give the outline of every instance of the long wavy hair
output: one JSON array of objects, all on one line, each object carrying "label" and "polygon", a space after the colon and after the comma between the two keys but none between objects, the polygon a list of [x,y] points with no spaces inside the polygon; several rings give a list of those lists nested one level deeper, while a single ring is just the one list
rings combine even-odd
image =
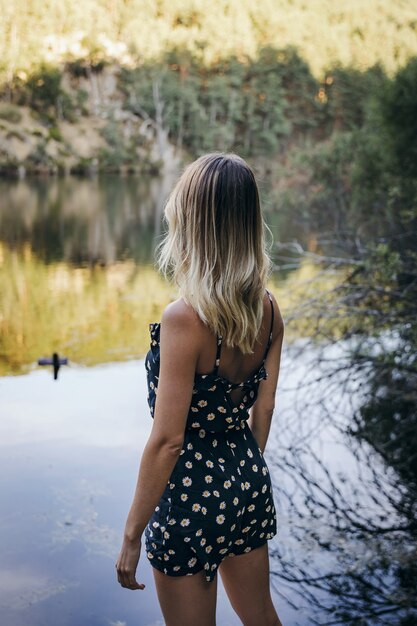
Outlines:
[{"label": "long wavy hair", "polygon": [[253,171],[245,161],[237,155],[228,153],[213,153],[202,156],[187,166],[169,197],[165,209],[165,217],[168,227],[167,233],[157,252],[158,263],[162,272],[172,278],[179,288],[180,294],[193,308],[205,324],[214,332],[221,336],[229,347],[237,346],[243,353],[252,353],[263,319],[263,300],[270,263],[265,244],[265,225],[262,217],[258,189]]}]

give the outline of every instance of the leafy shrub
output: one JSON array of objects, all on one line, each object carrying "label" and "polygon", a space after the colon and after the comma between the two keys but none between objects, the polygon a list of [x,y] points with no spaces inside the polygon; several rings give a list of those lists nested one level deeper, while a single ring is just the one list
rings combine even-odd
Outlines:
[{"label": "leafy shrub", "polygon": [[62,143],[63,139],[60,129],[58,127],[54,126],[49,129],[49,138]]}]

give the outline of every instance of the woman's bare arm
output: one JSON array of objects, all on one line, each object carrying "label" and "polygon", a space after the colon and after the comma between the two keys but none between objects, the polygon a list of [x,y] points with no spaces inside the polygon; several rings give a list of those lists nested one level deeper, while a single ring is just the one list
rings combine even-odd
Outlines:
[{"label": "woman's bare arm", "polygon": [[167,307],[162,318],[160,337],[160,369],[156,403],[152,430],[142,455],[135,493],[126,523],[123,544],[117,565],[119,581],[122,585],[131,589],[144,588],[136,582],[135,574],[140,552],[141,536],[160,499],[176,463],[182,447],[187,416],[191,402],[195,372],[199,351],[199,328],[195,321],[195,316],[189,312],[183,302],[179,301]]},{"label": "woman's bare arm", "polygon": [[260,383],[258,395],[257,399],[251,409],[248,424],[262,453],[264,452],[270,430],[271,422],[275,406],[275,399],[280,367],[281,355],[284,332],[284,323],[277,302],[273,296],[274,316],[274,323],[272,343],[266,361],[265,366],[268,373],[268,378]]}]

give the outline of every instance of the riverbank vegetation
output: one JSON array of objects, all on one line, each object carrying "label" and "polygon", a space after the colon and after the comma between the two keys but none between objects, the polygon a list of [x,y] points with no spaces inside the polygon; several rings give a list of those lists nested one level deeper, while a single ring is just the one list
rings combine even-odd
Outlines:
[{"label": "riverbank vegetation", "polygon": [[[300,435],[280,451],[279,469],[292,475],[297,487],[293,493],[278,488],[298,540],[327,556],[327,567],[317,568],[311,558],[298,559],[284,549],[277,551],[283,581],[296,583],[301,597],[308,598],[310,610],[328,614],[331,620],[318,623],[412,625],[417,615],[417,579],[415,566],[417,479],[415,458],[417,413],[417,336],[415,322],[417,311],[417,122],[417,62],[414,58],[390,80],[384,78],[377,92],[369,94],[361,127],[337,132],[319,147],[287,161],[276,196],[281,212],[290,209],[292,218],[318,229],[317,252],[305,251],[293,244],[279,246],[277,259],[297,265],[296,259],[313,258],[322,275],[343,269],[336,287],[302,302],[287,322],[310,313],[313,346],[322,346],[311,367],[317,372],[307,406],[299,407]],[[335,473],[328,459],[321,458],[317,451],[317,440],[326,426],[340,431],[341,440],[348,441],[358,466],[355,471]],[[306,515],[298,498],[307,503],[310,520],[314,520],[306,535],[297,531]],[[301,185],[296,189],[287,182],[301,178],[309,194],[304,195]],[[302,425],[306,414],[312,415],[319,405],[320,409],[308,423],[308,435]],[[308,351],[308,342],[294,355],[301,360]]]},{"label": "riverbank vegetation", "polygon": [[288,0],[260,0],[255,10],[249,2],[216,0],[209,5],[198,0],[110,2],[87,0],[82,9],[69,2],[48,4],[35,0],[28,14],[25,3],[1,3],[0,31],[0,175],[23,175],[27,173],[62,173],[91,174],[99,171],[156,172],[173,167],[197,154],[214,149],[238,151],[255,161],[285,161],[291,147],[303,144],[309,148],[331,136],[333,131],[361,127],[368,94],[378,89],[384,78],[388,80],[417,52],[417,25],[411,1],[397,3],[374,0],[364,3]]}]

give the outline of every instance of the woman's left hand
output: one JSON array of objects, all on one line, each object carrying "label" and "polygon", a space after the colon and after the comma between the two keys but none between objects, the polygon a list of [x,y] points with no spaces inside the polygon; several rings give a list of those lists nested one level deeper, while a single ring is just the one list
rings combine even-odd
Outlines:
[{"label": "woman's left hand", "polygon": [[138,583],[136,579],[136,573],[141,551],[141,539],[131,541],[126,538],[125,537],[116,565],[118,581],[122,587],[133,590],[138,589],[144,589],[145,585],[142,583]]}]

